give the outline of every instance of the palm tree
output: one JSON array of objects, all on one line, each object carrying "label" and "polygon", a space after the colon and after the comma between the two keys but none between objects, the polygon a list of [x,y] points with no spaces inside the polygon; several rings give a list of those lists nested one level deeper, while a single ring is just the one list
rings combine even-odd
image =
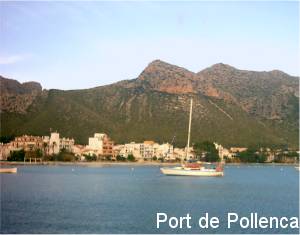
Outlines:
[{"label": "palm tree", "polygon": [[52,154],[54,154],[54,150],[57,145],[58,144],[54,141],[52,144]]},{"label": "palm tree", "polygon": [[[43,142],[43,145],[44,155],[50,155],[49,154],[48,143],[47,142]],[[46,154],[46,150],[47,150],[47,154]]]},{"label": "palm tree", "polygon": [[55,157],[55,161],[57,161],[57,154],[54,153],[54,150],[57,145],[58,144],[54,141],[53,140],[52,147],[52,153]]}]

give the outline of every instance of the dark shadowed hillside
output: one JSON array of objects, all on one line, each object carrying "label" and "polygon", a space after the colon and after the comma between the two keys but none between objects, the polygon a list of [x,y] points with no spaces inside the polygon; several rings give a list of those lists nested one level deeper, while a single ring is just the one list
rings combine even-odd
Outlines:
[{"label": "dark shadowed hillside", "polygon": [[[280,71],[262,72],[239,70],[224,64],[216,64],[198,73],[194,73],[179,67],[157,60],[149,64],[136,79],[122,81],[111,85],[82,90],[65,91],[57,90],[42,91],[35,85],[30,86],[30,99],[22,109],[18,108],[24,101],[19,83],[13,80],[9,80],[19,85],[8,86],[7,79],[1,78],[1,135],[14,134],[32,134],[43,135],[48,134],[50,127],[57,130],[65,136],[74,137],[77,142],[86,143],[88,139],[94,132],[105,132],[109,134],[119,143],[130,141],[141,141],[145,139],[153,139],[157,141],[171,141],[172,137],[176,135],[175,141],[177,145],[184,145],[187,133],[188,105],[190,97],[194,98],[194,107],[192,127],[192,141],[212,140],[228,146],[239,145],[278,145],[287,144],[294,147],[298,146],[299,112],[299,95],[298,91],[299,79],[288,75]],[[5,95],[2,90],[6,91]]]}]

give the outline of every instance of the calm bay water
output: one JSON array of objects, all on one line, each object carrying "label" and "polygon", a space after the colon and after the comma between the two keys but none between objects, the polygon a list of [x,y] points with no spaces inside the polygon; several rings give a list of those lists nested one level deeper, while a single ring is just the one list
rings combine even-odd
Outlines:
[{"label": "calm bay water", "polygon": [[[293,166],[278,166],[245,165],[241,166],[226,166],[224,177],[220,178],[174,177],[162,175],[157,166],[144,166],[138,167],[120,166],[96,168],[73,166],[24,166],[18,167],[18,174],[1,174],[1,233],[298,233],[298,230],[284,229],[279,230],[265,229],[241,229],[238,224],[227,230],[227,212],[235,212],[242,216],[250,216],[250,212],[257,212],[260,216],[299,217],[299,173]],[[184,216],[187,212],[192,215],[193,229],[170,229],[168,225],[156,230],[156,216],[157,212],[164,212],[172,216]],[[200,229],[197,223],[198,217],[203,216],[205,212],[220,218],[220,227],[216,229]]]}]

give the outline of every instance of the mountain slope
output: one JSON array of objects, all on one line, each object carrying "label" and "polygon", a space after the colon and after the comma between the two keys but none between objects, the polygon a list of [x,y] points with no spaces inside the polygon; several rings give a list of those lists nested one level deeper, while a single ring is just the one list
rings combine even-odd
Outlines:
[{"label": "mountain slope", "polygon": [[300,80],[280,72],[254,72],[238,70],[230,66],[219,64],[197,73],[157,60],[149,64],[137,79],[122,81],[111,85],[82,90],[65,91],[53,90],[40,92],[25,112],[17,112],[13,110],[2,110],[1,121],[1,135],[26,133],[42,135],[48,134],[49,128],[56,129],[65,136],[74,137],[77,142],[86,143],[88,139],[94,132],[108,132],[117,143],[153,139],[157,141],[171,141],[172,137],[176,135],[175,141],[177,145],[184,146],[186,141],[189,103],[190,96],[194,98],[194,107],[192,127],[192,142],[207,140],[216,141],[226,146],[241,145],[276,145],[287,144],[294,147],[298,146],[298,109],[299,101],[297,88]]}]

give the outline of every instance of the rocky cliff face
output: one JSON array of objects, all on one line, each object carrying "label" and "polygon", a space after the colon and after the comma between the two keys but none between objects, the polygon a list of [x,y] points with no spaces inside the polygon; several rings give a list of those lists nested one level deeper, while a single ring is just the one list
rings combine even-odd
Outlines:
[{"label": "rocky cliff face", "polygon": [[159,91],[164,92],[176,94],[193,93],[198,92],[195,86],[197,79],[196,74],[193,73],[183,68],[169,64],[159,60],[156,60],[149,64],[139,76],[138,78],[139,82],[142,81],[145,87],[145,88]]},{"label": "rocky cliff face", "polygon": [[294,104],[299,98],[299,78],[290,76],[283,72],[276,70],[268,72],[260,72],[240,70],[228,65],[220,63],[212,66],[197,73],[194,73],[183,68],[169,64],[159,60],[155,60],[148,65],[136,80],[132,80],[122,85],[125,87],[140,87],[147,90],[152,90],[174,94],[198,94],[226,101],[237,105],[243,109],[248,113],[255,116],[264,118],[281,120],[288,117],[287,113],[296,108]]},{"label": "rocky cliff face", "polygon": [[260,72],[240,70],[230,66],[222,64],[217,64],[196,74],[201,78],[200,82],[208,81],[215,89],[224,93],[227,94],[228,99],[234,102],[250,114],[263,118],[283,120],[287,117],[287,113],[293,111],[295,102],[299,102],[299,78],[290,76],[280,71]]},{"label": "rocky cliff face", "polygon": [[226,64],[216,64],[198,73],[194,73],[186,69],[157,60],[150,63],[136,79],[121,81],[111,85],[82,90],[65,91],[53,90],[41,92],[41,88],[37,83],[21,84],[13,80],[1,78],[1,118],[2,134],[17,134],[28,133],[46,135],[50,127],[59,130],[63,135],[75,137],[78,142],[85,143],[93,133],[101,131],[109,133],[115,141],[121,143],[129,141],[141,141],[147,139],[153,139],[157,141],[170,141],[176,134],[176,144],[183,146],[186,141],[186,133],[188,120],[189,98],[194,97],[194,105],[192,135],[193,141],[213,140],[227,146],[238,145],[273,145],[286,144],[298,146],[299,123],[299,78],[290,76],[280,71],[260,72],[240,70]]},{"label": "rocky cliff face", "polygon": [[1,112],[2,112],[25,113],[28,108],[39,94],[41,94],[42,90],[42,86],[39,83],[35,82],[28,82],[22,83],[22,84],[15,80],[10,79],[0,76],[0,85],[1,97],[0,102]]}]

